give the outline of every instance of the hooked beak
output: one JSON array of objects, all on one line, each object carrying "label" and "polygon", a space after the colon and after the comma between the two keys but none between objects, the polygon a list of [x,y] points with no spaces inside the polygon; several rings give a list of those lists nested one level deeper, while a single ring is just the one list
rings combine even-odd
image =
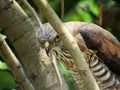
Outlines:
[{"label": "hooked beak", "polygon": [[47,40],[44,44],[45,49],[48,56],[50,50],[49,43]]}]

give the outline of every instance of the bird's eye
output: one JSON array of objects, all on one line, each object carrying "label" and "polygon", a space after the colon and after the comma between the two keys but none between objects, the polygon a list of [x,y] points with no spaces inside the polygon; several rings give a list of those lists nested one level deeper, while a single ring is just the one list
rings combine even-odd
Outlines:
[{"label": "bird's eye", "polygon": [[54,39],[55,41],[59,41],[60,39],[61,38],[57,35]]}]

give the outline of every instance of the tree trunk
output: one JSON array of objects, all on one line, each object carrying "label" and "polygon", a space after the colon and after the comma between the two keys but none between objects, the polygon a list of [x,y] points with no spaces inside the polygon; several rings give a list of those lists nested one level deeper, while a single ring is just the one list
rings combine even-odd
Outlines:
[{"label": "tree trunk", "polygon": [[[9,40],[16,50],[21,58],[23,63],[25,66],[27,73],[28,76],[35,88],[35,90],[60,90],[60,87],[58,83],[59,82],[57,76],[55,72],[55,70],[52,65],[51,62],[46,55],[44,55],[45,53],[43,49],[40,50],[40,47],[36,39],[36,29],[33,23],[32,22],[20,7],[16,2],[15,0],[0,0],[0,27],[4,33],[8,38]],[[68,87],[64,80],[63,81],[63,85],[61,89],[62,90],[68,90]],[[42,56],[44,57],[41,57]],[[44,59],[45,58],[47,59]]]}]

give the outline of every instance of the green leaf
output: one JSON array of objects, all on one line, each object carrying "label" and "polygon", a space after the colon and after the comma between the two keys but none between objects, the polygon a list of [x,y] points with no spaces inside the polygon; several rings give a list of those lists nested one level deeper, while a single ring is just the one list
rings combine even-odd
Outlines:
[{"label": "green leaf", "polygon": [[8,69],[7,65],[3,62],[0,61],[0,69]]},{"label": "green leaf", "polygon": [[2,34],[2,38],[5,39],[6,39],[6,36]]},{"label": "green leaf", "polygon": [[16,86],[15,80],[14,79],[10,72],[9,72],[5,70],[0,70],[0,90],[8,90],[9,89],[10,90],[15,88]]}]

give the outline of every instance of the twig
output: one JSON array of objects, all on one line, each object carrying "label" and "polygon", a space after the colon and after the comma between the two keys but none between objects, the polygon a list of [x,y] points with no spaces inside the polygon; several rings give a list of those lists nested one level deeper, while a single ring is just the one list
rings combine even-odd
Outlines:
[{"label": "twig", "polygon": [[37,14],[33,7],[29,4],[27,0],[22,0],[22,1],[27,7],[31,12],[35,19],[39,28],[40,27],[42,26],[42,21],[41,23],[40,19]]},{"label": "twig", "polygon": [[24,71],[20,63],[12,52],[7,44],[4,39],[3,40],[1,33],[0,35],[0,55],[4,60],[10,69],[18,84],[21,86],[22,90],[35,90],[32,84],[29,80],[24,72]]},{"label": "twig", "polygon": [[57,65],[55,56],[54,56],[52,52],[50,54],[53,66],[54,66],[56,73],[56,74],[58,78],[60,87],[62,86],[62,79]]},{"label": "twig", "polygon": [[64,0],[61,0],[61,21],[64,22]]},{"label": "twig", "polygon": [[101,27],[103,23],[102,19],[103,21],[103,11],[104,5],[102,3],[99,8],[99,25],[101,25]]}]

